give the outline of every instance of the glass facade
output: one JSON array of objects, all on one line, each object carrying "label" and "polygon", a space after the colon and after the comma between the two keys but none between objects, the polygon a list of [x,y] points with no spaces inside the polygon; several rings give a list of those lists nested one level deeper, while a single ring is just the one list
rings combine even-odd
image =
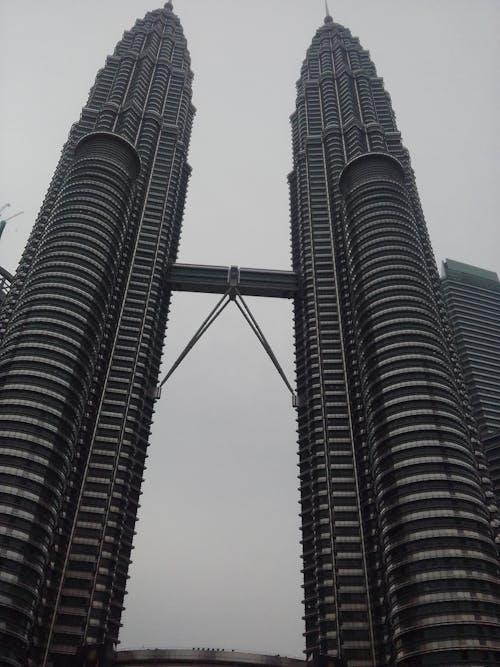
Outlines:
[{"label": "glass facade", "polygon": [[496,273],[449,259],[443,261],[442,283],[445,300],[454,335],[455,344],[463,371],[463,375],[473,413],[484,448],[498,500],[500,503],[500,283]]},{"label": "glass facade", "polygon": [[[284,286],[269,271],[266,286],[278,296],[294,296],[306,658],[342,667],[496,666],[500,659],[500,582],[498,509],[458,359],[466,346],[455,346],[407,152],[401,142],[389,98],[369,56],[352,35],[328,16],[314,37],[302,69],[292,121],[294,162],[290,182],[293,269]],[[83,645],[106,656],[117,642],[169,304],[172,275],[192,274],[193,266],[170,271],[176,257],[189,173],[187,154],[193,117],[190,60],[181,26],[169,1],[127,31],[99,73],[79,120],[73,127],[0,316],[0,666],[49,667],[67,664]],[[465,326],[463,340],[484,340],[484,349],[473,349],[483,379],[496,368],[486,339],[493,329],[489,319],[481,335]],[[487,420],[496,419],[495,388],[486,384]],[[491,421],[485,450],[497,449],[496,423]],[[466,322],[487,309],[481,296]],[[117,662],[136,658],[122,653]]]},{"label": "glass facade", "polygon": [[358,667],[495,664],[500,658],[500,573],[496,544],[496,505],[460,375],[442,299],[439,280],[407,152],[401,142],[389,98],[369,56],[350,32],[328,17],[313,39],[298,81],[296,110],[291,119],[294,161],[290,182],[293,264],[302,285],[295,309],[298,397],[298,418],[302,515],[306,654],[310,657],[330,655],[347,667]]},{"label": "glass facade", "polygon": [[0,664],[15,666],[64,664],[65,656],[74,655],[82,643],[97,644],[117,642],[160,359],[170,299],[166,275],[176,257],[189,171],[187,153],[193,117],[190,60],[183,31],[170,2],[164,8],[150,12],[124,35],[98,75],[80,119],[73,127],[1,313],[0,390],[0,471],[2,486],[0,522]]}]

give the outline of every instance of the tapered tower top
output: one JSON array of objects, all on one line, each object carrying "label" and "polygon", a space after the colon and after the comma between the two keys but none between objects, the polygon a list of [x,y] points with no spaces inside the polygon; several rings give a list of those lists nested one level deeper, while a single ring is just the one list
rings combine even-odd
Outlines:
[{"label": "tapered tower top", "polygon": [[173,10],[173,3],[169,1],[164,4],[164,8],[166,9]]},{"label": "tapered tower top", "polygon": [[324,20],[325,24],[334,22],[333,21],[333,19],[330,13],[328,2],[328,0],[325,0],[325,18]]}]

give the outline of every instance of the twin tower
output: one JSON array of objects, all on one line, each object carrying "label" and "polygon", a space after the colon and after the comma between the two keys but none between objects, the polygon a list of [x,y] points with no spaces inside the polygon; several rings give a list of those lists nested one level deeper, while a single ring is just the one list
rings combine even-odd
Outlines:
[{"label": "twin tower", "polygon": [[[313,39],[302,68],[292,122],[293,168],[289,177],[294,275],[298,284],[294,298],[303,556],[306,657],[326,656],[343,667],[487,666],[500,664],[500,575],[497,508],[460,372],[407,150],[402,144],[388,95],[367,53],[349,31],[327,16]],[[97,77],[79,121],[72,128],[1,314],[0,398],[0,665],[13,667],[67,665],[82,645],[112,646],[118,636],[158,375],[190,168],[186,162],[193,115],[190,60],[180,22],[169,2],[127,31]]]}]

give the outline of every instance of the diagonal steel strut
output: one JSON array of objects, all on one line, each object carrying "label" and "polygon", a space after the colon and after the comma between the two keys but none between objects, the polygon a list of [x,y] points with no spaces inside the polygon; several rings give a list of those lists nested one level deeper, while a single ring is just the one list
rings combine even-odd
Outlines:
[{"label": "diagonal steel strut", "polygon": [[295,394],[291,385],[288,380],[271,347],[258,324],[250,309],[237,289],[236,290],[236,294],[235,303],[252,330],[255,334],[273,363],[275,367],[291,394],[295,402]]},{"label": "diagonal steel strut", "polygon": [[160,398],[161,389],[186,356],[211,325],[223,311],[230,302],[230,290],[229,288],[212,310],[181,353],[168,372],[156,389],[156,398]]},{"label": "diagonal steel strut", "polygon": [[246,321],[268,355],[292,396],[292,401],[295,408],[297,405],[297,401],[295,393],[284,371],[260,327],[237,287],[233,284],[228,288],[223,296],[209,314],[195,333],[154,392],[156,398],[160,398],[161,394],[161,389],[193,347],[232,300],[233,300]]}]

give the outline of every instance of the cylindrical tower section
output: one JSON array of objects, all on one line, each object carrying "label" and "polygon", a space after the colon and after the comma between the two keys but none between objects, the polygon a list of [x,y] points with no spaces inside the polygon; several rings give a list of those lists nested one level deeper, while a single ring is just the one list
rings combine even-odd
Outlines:
[{"label": "cylindrical tower section", "polygon": [[500,649],[500,584],[498,562],[484,496],[464,418],[417,227],[405,184],[405,173],[400,163],[390,155],[371,153],[352,160],[341,173],[340,186],[345,202],[345,226],[347,261],[359,361],[361,388],[367,424],[369,452],[376,502],[390,618],[394,664],[407,667],[444,664],[495,664],[492,649]]},{"label": "cylindrical tower section", "polygon": [[0,354],[0,581],[0,665],[25,666],[31,629],[52,542],[58,526],[60,510],[77,444],[77,436],[107,319],[113,299],[123,243],[127,230],[133,184],[139,172],[139,159],[135,150],[127,141],[111,133],[97,132],[84,137],[76,147],[74,159],[56,202],[5,333]]}]

